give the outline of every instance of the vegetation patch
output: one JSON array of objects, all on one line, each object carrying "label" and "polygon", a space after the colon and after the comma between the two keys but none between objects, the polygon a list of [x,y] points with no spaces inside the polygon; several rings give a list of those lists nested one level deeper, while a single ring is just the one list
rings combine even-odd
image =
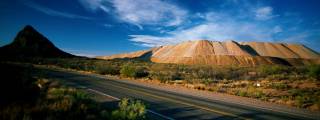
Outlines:
[{"label": "vegetation patch", "polygon": [[119,120],[117,119],[128,120],[137,120],[146,119],[145,115],[146,111],[146,107],[141,101],[137,100],[136,101],[131,99],[125,98],[119,102],[119,109],[112,112],[112,119]]},{"label": "vegetation patch", "polygon": [[[82,59],[53,59],[33,58],[29,59],[25,58],[23,62],[46,65],[53,65],[65,68],[93,72],[104,75],[117,75],[131,78],[152,80],[170,84],[179,82],[183,86],[190,88],[202,90],[207,90],[241,96],[249,97],[284,104],[286,104],[309,109],[310,106],[313,106],[312,109],[319,110],[320,107],[315,107],[319,103],[315,100],[310,100],[311,95],[314,98],[313,94],[306,94],[309,92],[316,92],[320,86],[320,79],[319,77],[320,65],[300,66],[290,66],[268,65],[264,65],[252,67],[228,66],[189,65],[175,64],[152,63],[147,61],[130,59],[126,60],[117,59],[117,60]],[[307,95],[294,96],[288,92],[295,89],[300,90],[307,89],[316,89],[313,91],[309,91],[303,92]]]},{"label": "vegetation patch", "polygon": [[122,76],[136,78],[140,78],[148,76],[149,73],[147,72],[145,68],[141,67],[139,67],[133,66],[129,64],[127,65],[122,66],[121,71],[120,69],[120,73]]},{"label": "vegetation patch", "polygon": [[109,109],[102,104],[92,99],[93,96],[82,90],[68,87],[65,87],[56,81],[52,81],[42,78],[31,65],[25,66],[6,64],[1,63],[1,76],[5,79],[1,79],[7,84],[1,84],[1,92],[5,93],[7,94],[1,94],[2,96],[0,100],[0,119],[3,120],[30,119],[52,119],[56,120],[65,119],[105,119],[124,120],[133,119],[131,120],[140,119],[148,119],[145,117],[146,111],[146,107],[141,101],[125,99],[121,100],[118,109]]}]

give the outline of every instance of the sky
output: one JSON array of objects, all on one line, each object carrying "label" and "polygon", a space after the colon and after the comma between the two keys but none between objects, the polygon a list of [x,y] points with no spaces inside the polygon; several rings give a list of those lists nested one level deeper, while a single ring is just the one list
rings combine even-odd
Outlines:
[{"label": "sky", "polygon": [[13,40],[18,31],[22,29],[25,25],[31,25],[45,36],[61,49],[73,54],[87,56],[91,56],[107,55],[130,52],[147,49],[158,46],[172,44],[176,44],[184,41],[205,39],[215,41],[221,41],[232,40],[240,42],[249,41],[293,43],[303,44],[316,51],[320,52],[320,0],[0,0],[0,46],[8,44]]}]

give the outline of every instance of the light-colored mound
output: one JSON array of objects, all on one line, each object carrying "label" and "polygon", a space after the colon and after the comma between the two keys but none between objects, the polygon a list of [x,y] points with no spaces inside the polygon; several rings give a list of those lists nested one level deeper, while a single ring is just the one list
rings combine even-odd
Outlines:
[{"label": "light-colored mound", "polygon": [[277,43],[259,42],[244,42],[239,44],[243,45],[247,45],[254,49],[260,56],[266,56],[284,58],[296,58],[313,59],[319,59],[319,54],[312,50],[308,48],[303,45],[299,44],[293,44]]},{"label": "light-colored mound", "polygon": [[106,56],[98,57],[103,59],[126,58],[142,58],[151,60],[152,62],[165,63],[192,64],[201,64],[224,65],[238,65],[245,66],[250,65],[273,64],[295,65],[314,64],[320,64],[320,55],[316,52],[302,45],[296,44],[273,43],[261,42],[244,42],[238,43],[234,41],[229,41],[223,42],[203,40],[198,41],[189,41],[185,42],[175,45],[169,45],[142,51],[135,52],[131,53],[114,55],[110,56]]},{"label": "light-colored mound", "polygon": [[143,56],[145,54],[146,54],[152,50],[141,50],[143,51],[131,52],[132,53],[117,54],[109,56],[98,56],[95,58],[104,59],[114,59],[119,58],[117,59],[132,58],[137,58]]},{"label": "light-colored mound", "polygon": [[223,55],[242,56],[252,56],[247,51],[242,49],[237,43],[233,41],[221,42],[202,40],[198,40],[200,41],[192,41],[184,42],[180,44],[174,45],[165,46],[161,47],[156,51],[153,53],[152,57],[162,58],[160,57],[191,57],[198,56],[217,55]]},{"label": "light-colored mound", "polygon": [[160,59],[152,56],[151,61],[161,63],[169,63],[188,64],[202,64],[221,65],[237,65],[244,66],[253,65],[272,64],[283,64],[287,65],[288,63],[285,61],[280,60],[275,58],[270,57],[252,56],[240,56],[220,55],[207,55],[209,56],[204,56],[186,57],[182,58],[176,57],[170,57],[160,58]]}]

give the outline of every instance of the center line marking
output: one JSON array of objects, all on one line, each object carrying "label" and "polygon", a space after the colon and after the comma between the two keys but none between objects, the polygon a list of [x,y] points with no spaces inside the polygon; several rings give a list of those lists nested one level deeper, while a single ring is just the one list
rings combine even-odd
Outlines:
[{"label": "center line marking", "polygon": [[99,91],[92,89],[88,88],[88,90],[92,91],[97,93],[111,98],[117,100],[121,100],[119,98],[109,95]]}]

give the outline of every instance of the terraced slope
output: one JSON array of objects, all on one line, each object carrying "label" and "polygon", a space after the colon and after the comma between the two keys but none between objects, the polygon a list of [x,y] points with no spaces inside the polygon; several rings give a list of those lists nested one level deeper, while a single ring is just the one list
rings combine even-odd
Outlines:
[{"label": "terraced slope", "polygon": [[197,41],[189,41],[174,45],[169,45],[142,51],[135,52],[131,53],[114,55],[110,56],[106,56],[98,57],[103,59],[126,58],[139,58],[148,59],[153,62],[164,63],[191,64],[202,64],[225,65],[235,65],[248,66],[266,64],[298,65],[313,64],[320,64],[320,55],[316,52],[310,49],[303,45],[297,44],[276,43],[258,42],[241,42],[229,41],[223,42],[203,40]]}]

